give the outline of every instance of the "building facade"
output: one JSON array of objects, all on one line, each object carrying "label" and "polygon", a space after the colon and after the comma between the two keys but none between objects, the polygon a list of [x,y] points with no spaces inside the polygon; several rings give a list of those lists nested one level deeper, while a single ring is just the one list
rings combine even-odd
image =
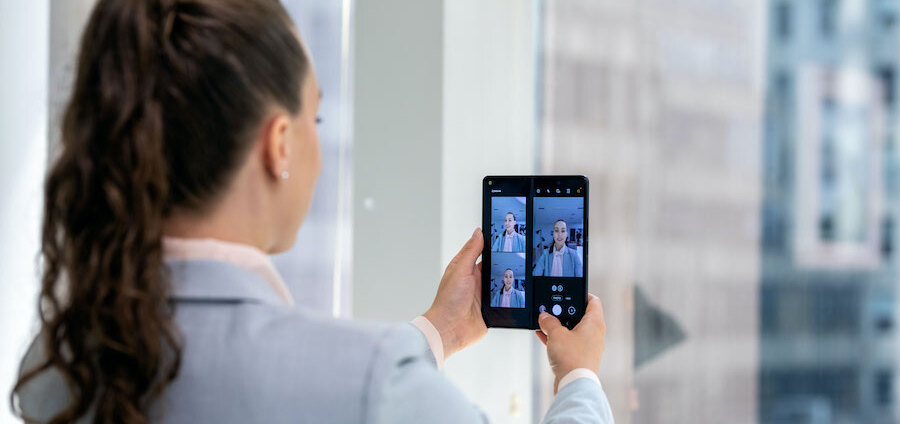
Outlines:
[{"label": "building facade", "polygon": [[897,0],[769,0],[768,6],[765,119],[763,158],[762,251],[760,310],[759,410],[761,422],[858,423],[892,423],[897,421],[896,368],[896,260],[897,142],[896,75],[899,58]]}]

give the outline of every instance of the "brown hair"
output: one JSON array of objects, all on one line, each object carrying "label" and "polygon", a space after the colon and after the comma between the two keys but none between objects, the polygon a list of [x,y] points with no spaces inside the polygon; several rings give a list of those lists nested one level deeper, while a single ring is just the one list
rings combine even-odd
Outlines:
[{"label": "brown hair", "polygon": [[294,114],[300,112],[301,87],[310,66],[285,9],[275,0],[100,0],[93,11],[81,40],[74,90],[64,113],[62,128],[63,152],[47,176],[42,234],[42,285],[38,306],[46,357],[20,377],[10,397],[15,411],[15,397],[29,380],[49,370],[58,371],[69,385],[71,403],[51,419],[51,423],[73,422],[92,412],[96,422],[146,423],[149,407],[178,373],[182,343],[173,320],[174,309],[169,299],[171,287],[163,264],[162,241],[163,222],[175,210],[204,213],[224,191],[252,144],[252,136],[270,105],[279,105]]}]

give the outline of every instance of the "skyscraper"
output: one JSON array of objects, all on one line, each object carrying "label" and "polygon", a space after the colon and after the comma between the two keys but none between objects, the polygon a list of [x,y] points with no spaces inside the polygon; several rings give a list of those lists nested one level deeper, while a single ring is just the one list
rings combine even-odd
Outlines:
[{"label": "skyscraper", "polygon": [[875,0],[770,0],[767,36],[765,137],[763,150],[762,255],[760,330],[759,406],[761,422],[885,423],[896,422],[896,365],[895,302],[896,288],[895,215],[897,196],[896,101],[896,69],[900,59],[897,30],[897,2]]}]

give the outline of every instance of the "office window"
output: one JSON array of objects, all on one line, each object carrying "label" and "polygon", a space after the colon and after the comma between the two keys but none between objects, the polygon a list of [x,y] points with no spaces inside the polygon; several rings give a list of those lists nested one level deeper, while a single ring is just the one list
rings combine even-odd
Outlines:
[{"label": "office window", "polygon": [[773,335],[779,331],[779,292],[772,287],[763,287],[761,292],[760,307],[761,331],[766,334]]},{"label": "office window", "polygon": [[819,228],[819,240],[830,242],[835,240],[835,218],[837,198],[837,155],[834,137],[833,123],[836,119],[836,108],[834,100],[826,97],[822,104],[822,119],[823,125],[821,146],[820,185]]},{"label": "office window", "polygon": [[774,17],[775,23],[774,28],[776,32],[776,37],[782,41],[787,41],[791,38],[792,24],[792,5],[786,2],[781,2],[775,5]]},{"label": "office window", "polygon": [[813,329],[814,333],[822,335],[851,334],[858,333],[860,329],[861,308],[860,306],[862,297],[858,286],[854,286],[851,281],[844,281],[838,280],[833,283],[820,280],[811,285],[810,290],[811,300],[808,315],[812,317],[814,325]]},{"label": "office window", "polygon": [[777,180],[779,183],[779,187],[783,190],[788,190],[793,188],[795,165],[793,161],[794,157],[793,150],[790,145],[791,137],[787,135],[781,135],[782,141],[779,145],[778,156],[775,160],[777,164]]},{"label": "office window", "polygon": [[898,4],[896,0],[870,0],[873,21],[881,28],[884,35],[887,35],[894,30],[897,20]]},{"label": "office window", "polygon": [[[900,120],[894,107],[900,49],[885,47],[884,26],[894,26],[893,17],[879,0],[693,0],[686,2],[599,2],[595,0],[546,0],[546,53],[540,66],[546,70],[541,172],[578,171],[591,177],[594,198],[596,250],[630,258],[625,265],[617,260],[593,261],[591,274],[605,282],[599,294],[636,293],[633,304],[653,308],[609,308],[610,348],[632,341],[635,359],[625,347],[601,371],[605,387],[615,405],[618,422],[764,423],[900,423],[900,413],[877,405],[894,395],[894,373],[875,373],[892,367],[882,359],[897,357],[894,302],[878,302],[896,297],[897,268],[893,257],[900,190],[897,151],[891,140]],[[588,114],[565,114],[593,75],[572,78],[566,64],[584,62],[632,76],[634,85],[606,84],[609,107],[599,119]],[[684,335],[673,342],[657,334],[644,334],[635,324],[633,341],[624,336],[632,322],[646,322],[661,315]],[[627,122],[621,105],[637,104],[637,119]],[[603,48],[580,48],[585,39],[602,40]],[[743,35],[755,31],[767,35],[764,41]],[[781,48],[796,39],[803,48]],[[844,37],[843,28],[854,28],[854,37]],[[649,354],[638,347],[662,346]],[[735,78],[737,67],[748,72]]]},{"label": "office window", "polygon": [[830,38],[837,32],[838,20],[838,15],[840,4],[840,0],[819,0],[819,26],[820,34],[825,38]]},{"label": "office window", "polygon": [[881,243],[880,242],[882,257],[886,260],[890,260],[894,249],[894,228],[895,226],[893,216],[887,215],[882,220]]},{"label": "office window", "polygon": [[312,55],[319,85],[324,94],[318,111],[323,121],[317,127],[321,152],[322,170],[316,185],[315,195],[305,220],[297,235],[297,241],[291,249],[273,257],[274,262],[295,298],[300,299],[305,307],[326,315],[349,316],[351,303],[351,286],[348,274],[351,231],[345,231],[350,227],[351,219],[345,200],[350,193],[352,142],[344,129],[351,125],[348,119],[352,100],[349,94],[350,87],[345,78],[348,74],[350,65],[343,50],[345,34],[350,34],[342,15],[346,1],[313,2],[298,0],[281,0]]},{"label": "office window", "polygon": [[893,372],[890,370],[880,370],[875,377],[875,388],[877,404],[881,406],[890,406],[893,402]]},{"label": "office window", "polygon": [[765,139],[766,143],[763,162],[766,168],[765,173],[766,180],[775,183],[779,190],[787,189],[791,182],[792,168],[790,151],[793,134],[793,120],[792,113],[794,105],[795,91],[795,83],[789,70],[779,69],[773,75],[770,89],[768,91],[768,107]]},{"label": "office window", "polygon": [[791,117],[789,113],[790,109],[793,105],[794,97],[794,82],[789,70],[780,69],[774,75],[770,91],[773,110],[775,114],[774,118],[781,122],[780,133],[784,134],[789,129],[786,124],[790,121]]},{"label": "office window", "polygon": [[882,102],[889,108],[894,107],[896,95],[895,91],[896,89],[896,76],[894,67],[890,66],[883,66],[876,71],[878,78],[880,81],[880,87],[882,95]]},{"label": "office window", "polygon": [[896,144],[895,137],[892,133],[888,133],[885,137],[884,154],[884,182],[885,196],[892,197],[900,194],[900,166],[900,162],[898,162],[898,152]]},{"label": "office window", "polygon": [[766,205],[763,210],[763,216],[762,243],[768,249],[781,251],[785,248],[786,236],[785,234],[787,229],[785,219],[784,211],[774,205]]},{"label": "office window", "polygon": [[833,368],[825,365],[801,369],[790,368],[766,371],[763,376],[760,392],[764,405],[769,405],[760,413],[761,423],[808,423],[831,422],[816,420],[816,417],[832,416],[838,410],[857,410],[860,404],[859,393],[859,370],[851,368]]},{"label": "office window", "polygon": [[879,22],[885,32],[889,32],[892,31],[896,23],[896,14],[892,11],[887,11],[879,16]]}]

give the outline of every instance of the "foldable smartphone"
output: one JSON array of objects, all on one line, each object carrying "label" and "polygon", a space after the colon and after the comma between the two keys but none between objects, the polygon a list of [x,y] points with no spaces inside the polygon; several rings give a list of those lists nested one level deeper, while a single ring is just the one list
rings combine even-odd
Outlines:
[{"label": "foldable smartphone", "polygon": [[583,176],[488,176],[483,179],[483,227],[485,241],[482,270],[482,314],[488,327],[537,329],[539,312],[545,311],[554,315],[570,330],[580,321],[587,304],[588,212],[589,180]]}]

